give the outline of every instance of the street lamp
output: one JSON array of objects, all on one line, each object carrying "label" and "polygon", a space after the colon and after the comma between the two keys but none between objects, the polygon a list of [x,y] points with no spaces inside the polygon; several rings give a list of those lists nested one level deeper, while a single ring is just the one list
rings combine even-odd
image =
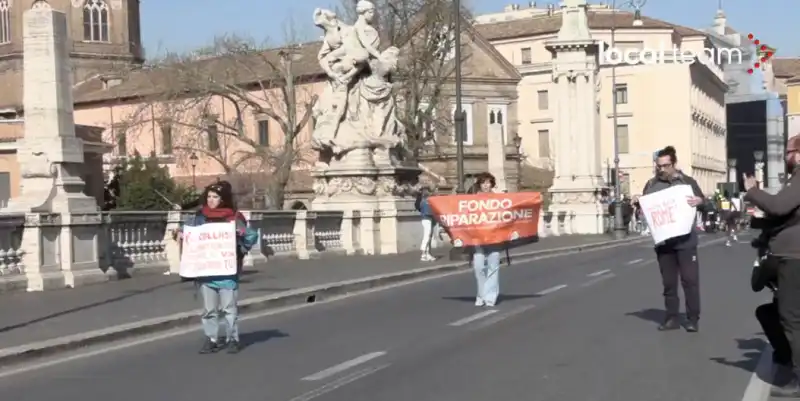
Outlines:
[{"label": "street lamp", "polygon": [[195,152],[191,152],[193,153],[189,157],[192,169],[192,183],[193,189],[196,189],[196,167],[199,159]]},{"label": "street lamp", "polygon": [[731,187],[734,181],[735,183],[735,177],[733,180],[732,177],[731,171],[736,168],[737,164],[737,159],[733,158],[729,158],[727,162],[727,180],[729,189],[732,191],[735,189]]},{"label": "street lamp", "polygon": [[513,143],[516,148],[517,152],[517,169],[516,186],[516,190],[518,193],[521,189],[521,172],[522,156],[521,151],[522,139],[517,132],[513,138]]},{"label": "street lamp", "polygon": [[754,151],[753,153],[755,161],[755,173],[756,179],[758,183],[759,189],[763,183],[764,156],[764,151]]},{"label": "street lamp", "polygon": [[[616,63],[612,63],[611,67],[612,115],[614,139],[614,172],[617,176],[615,178],[614,199],[615,197],[614,218],[614,237],[620,239],[626,236],[627,229],[624,224],[623,215],[623,211],[621,205],[621,184],[619,175],[620,169],[618,123],[616,70]],[[620,2],[619,7],[629,7],[634,9],[634,18],[633,25],[638,26],[642,25],[641,16],[641,8],[646,4],[647,0],[627,0]],[[613,0],[611,5],[612,9],[611,28],[611,39],[610,48],[615,48],[615,41],[617,1]]]},{"label": "street lamp", "polygon": [[465,178],[464,165],[464,141],[465,133],[464,126],[466,118],[465,113],[462,109],[462,82],[461,59],[461,0],[453,0],[454,33],[455,81],[455,89],[456,105],[454,115],[457,167],[457,185],[456,192],[461,194],[466,193],[464,183]]}]

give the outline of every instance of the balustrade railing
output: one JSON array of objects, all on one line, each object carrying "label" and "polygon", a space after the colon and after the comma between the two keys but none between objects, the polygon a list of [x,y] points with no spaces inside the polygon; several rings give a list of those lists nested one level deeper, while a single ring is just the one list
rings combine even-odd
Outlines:
[{"label": "balustrade railing", "polygon": [[[0,215],[0,290],[25,288],[37,290],[46,285],[41,277],[48,273],[84,270],[80,273],[64,276],[85,276],[88,271],[95,270],[104,274],[128,275],[146,271],[177,272],[180,258],[180,247],[172,234],[192,214],[170,211],[117,211],[77,215],[42,214],[38,213]],[[309,258],[316,254],[336,253],[353,254],[387,254],[418,249],[418,240],[422,236],[418,213],[412,211],[387,213],[372,210],[354,211],[268,211],[255,210],[244,212],[252,228],[259,231],[259,243],[247,256],[245,263],[253,264],[266,262],[268,258],[283,257]],[[539,234],[542,237],[572,233],[574,214],[545,212],[540,215]],[[65,287],[78,285],[65,279]],[[8,281],[16,280],[17,284],[9,286]],[[32,280],[41,283],[32,287]]]}]

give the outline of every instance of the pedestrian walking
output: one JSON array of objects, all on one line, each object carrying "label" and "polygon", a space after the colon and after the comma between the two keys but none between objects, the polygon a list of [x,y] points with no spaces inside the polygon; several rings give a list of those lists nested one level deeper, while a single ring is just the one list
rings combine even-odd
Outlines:
[{"label": "pedestrian walking", "polygon": [[[477,292],[475,305],[480,306],[495,307],[499,294],[499,279],[500,251],[503,249],[502,244],[491,244],[487,245],[475,246],[472,255],[472,264],[476,276]],[[474,193],[489,193],[496,192],[496,178],[491,174],[487,172],[477,175],[473,190]]]},{"label": "pedestrian walking", "polygon": [[772,221],[768,229],[768,251],[766,263],[775,263],[777,271],[777,307],[780,320],[791,350],[793,377],[791,381],[773,389],[772,396],[783,398],[800,398],[800,135],[795,135],[787,141],[786,162],[792,172],[791,177],[784,187],[777,194],[772,195],[758,188],[755,177],[745,177],[744,186],[746,191],[745,200],[764,212],[766,219]]},{"label": "pedestrian walking", "polygon": [[[687,321],[684,327],[689,332],[698,332],[700,312],[699,265],[697,252],[698,238],[697,232],[693,229],[689,234],[669,239],[655,246],[656,255],[662,279],[664,300],[666,312],[665,319],[658,329],[662,331],[679,329],[680,325],[678,318],[680,301],[678,293],[678,282],[682,283],[685,297]],[[691,177],[685,174],[677,168],[677,157],[675,147],[668,146],[657,153],[657,175],[647,182],[642,193],[648,195],[678,185],[691,185],[693,192],[693,196],[688,197],[687,202],[694,207],[702,208],[704,203],[704,196],[696,181]]]},{"label": "pedestrian walking", "polygon": [[[206,337],[200,351],[203,354],[214,353],[224,349],[233,354],[238,353],[240,349],[238,299],[239,279],[245,255],[257,240],[258,234],[248,229],[246,219],[236,209],[230,185],[216,183],[206,188],[202,196],[203,204],[193,217],[187,221],[186,225],[197,226],[210,223],[229,222],[236,222],[237,246],[236,258],[237,270],[236,275],[224,276],[201,277],[196,279],[203,302],[202,327]],[[225,321],[226,335],[224,341],[220,341],[219,336],[221,319]]]},{"label": "pedestrian walking", "polygon": [[431,196],[431,192],[429,188],[423,187],[418,196],[415,203],[416,208],[421,215],[422,237],[420,246],[421,256],[420,261],[435,261],[436,259],[431,253],[432,242],[436,225],[435,217],[428,200],[429,196]]}]

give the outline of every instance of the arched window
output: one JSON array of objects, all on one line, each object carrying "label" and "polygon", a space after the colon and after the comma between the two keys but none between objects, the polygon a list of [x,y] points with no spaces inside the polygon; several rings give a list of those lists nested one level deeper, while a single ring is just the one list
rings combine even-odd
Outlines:
[{"label": "arched window", "polygon": [[8,0],[0,0],[0,44],[6,44],[11,42],[11,36],[10,13],[10,6]]},{"label": "arched window", "polygon": [[109,8],[107,4],[104,0],[87,0],[84,5],[83,17],[84,31],[84,40],[95,42],[109,42]]}]

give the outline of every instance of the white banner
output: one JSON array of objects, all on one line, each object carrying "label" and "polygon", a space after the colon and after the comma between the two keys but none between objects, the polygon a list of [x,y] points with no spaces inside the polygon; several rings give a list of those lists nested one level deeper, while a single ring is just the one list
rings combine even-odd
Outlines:
[{"label": "white banner", "polygon": [[182,251],[179,274],[183,277],[190,278],[216,276],[228,276],[237,274],[236,241],[235,222],[228,223],[209,223],[198,226],[185,226],[183,230]]},{"label": "white banner", "polygon": [[640,197],[639,202],[655,243],[658,244],[672,238],[688,234],[693,230],[696,219],[696,208],[688,205],[688,197],[695,196],[690,185],[679,185]]}]

